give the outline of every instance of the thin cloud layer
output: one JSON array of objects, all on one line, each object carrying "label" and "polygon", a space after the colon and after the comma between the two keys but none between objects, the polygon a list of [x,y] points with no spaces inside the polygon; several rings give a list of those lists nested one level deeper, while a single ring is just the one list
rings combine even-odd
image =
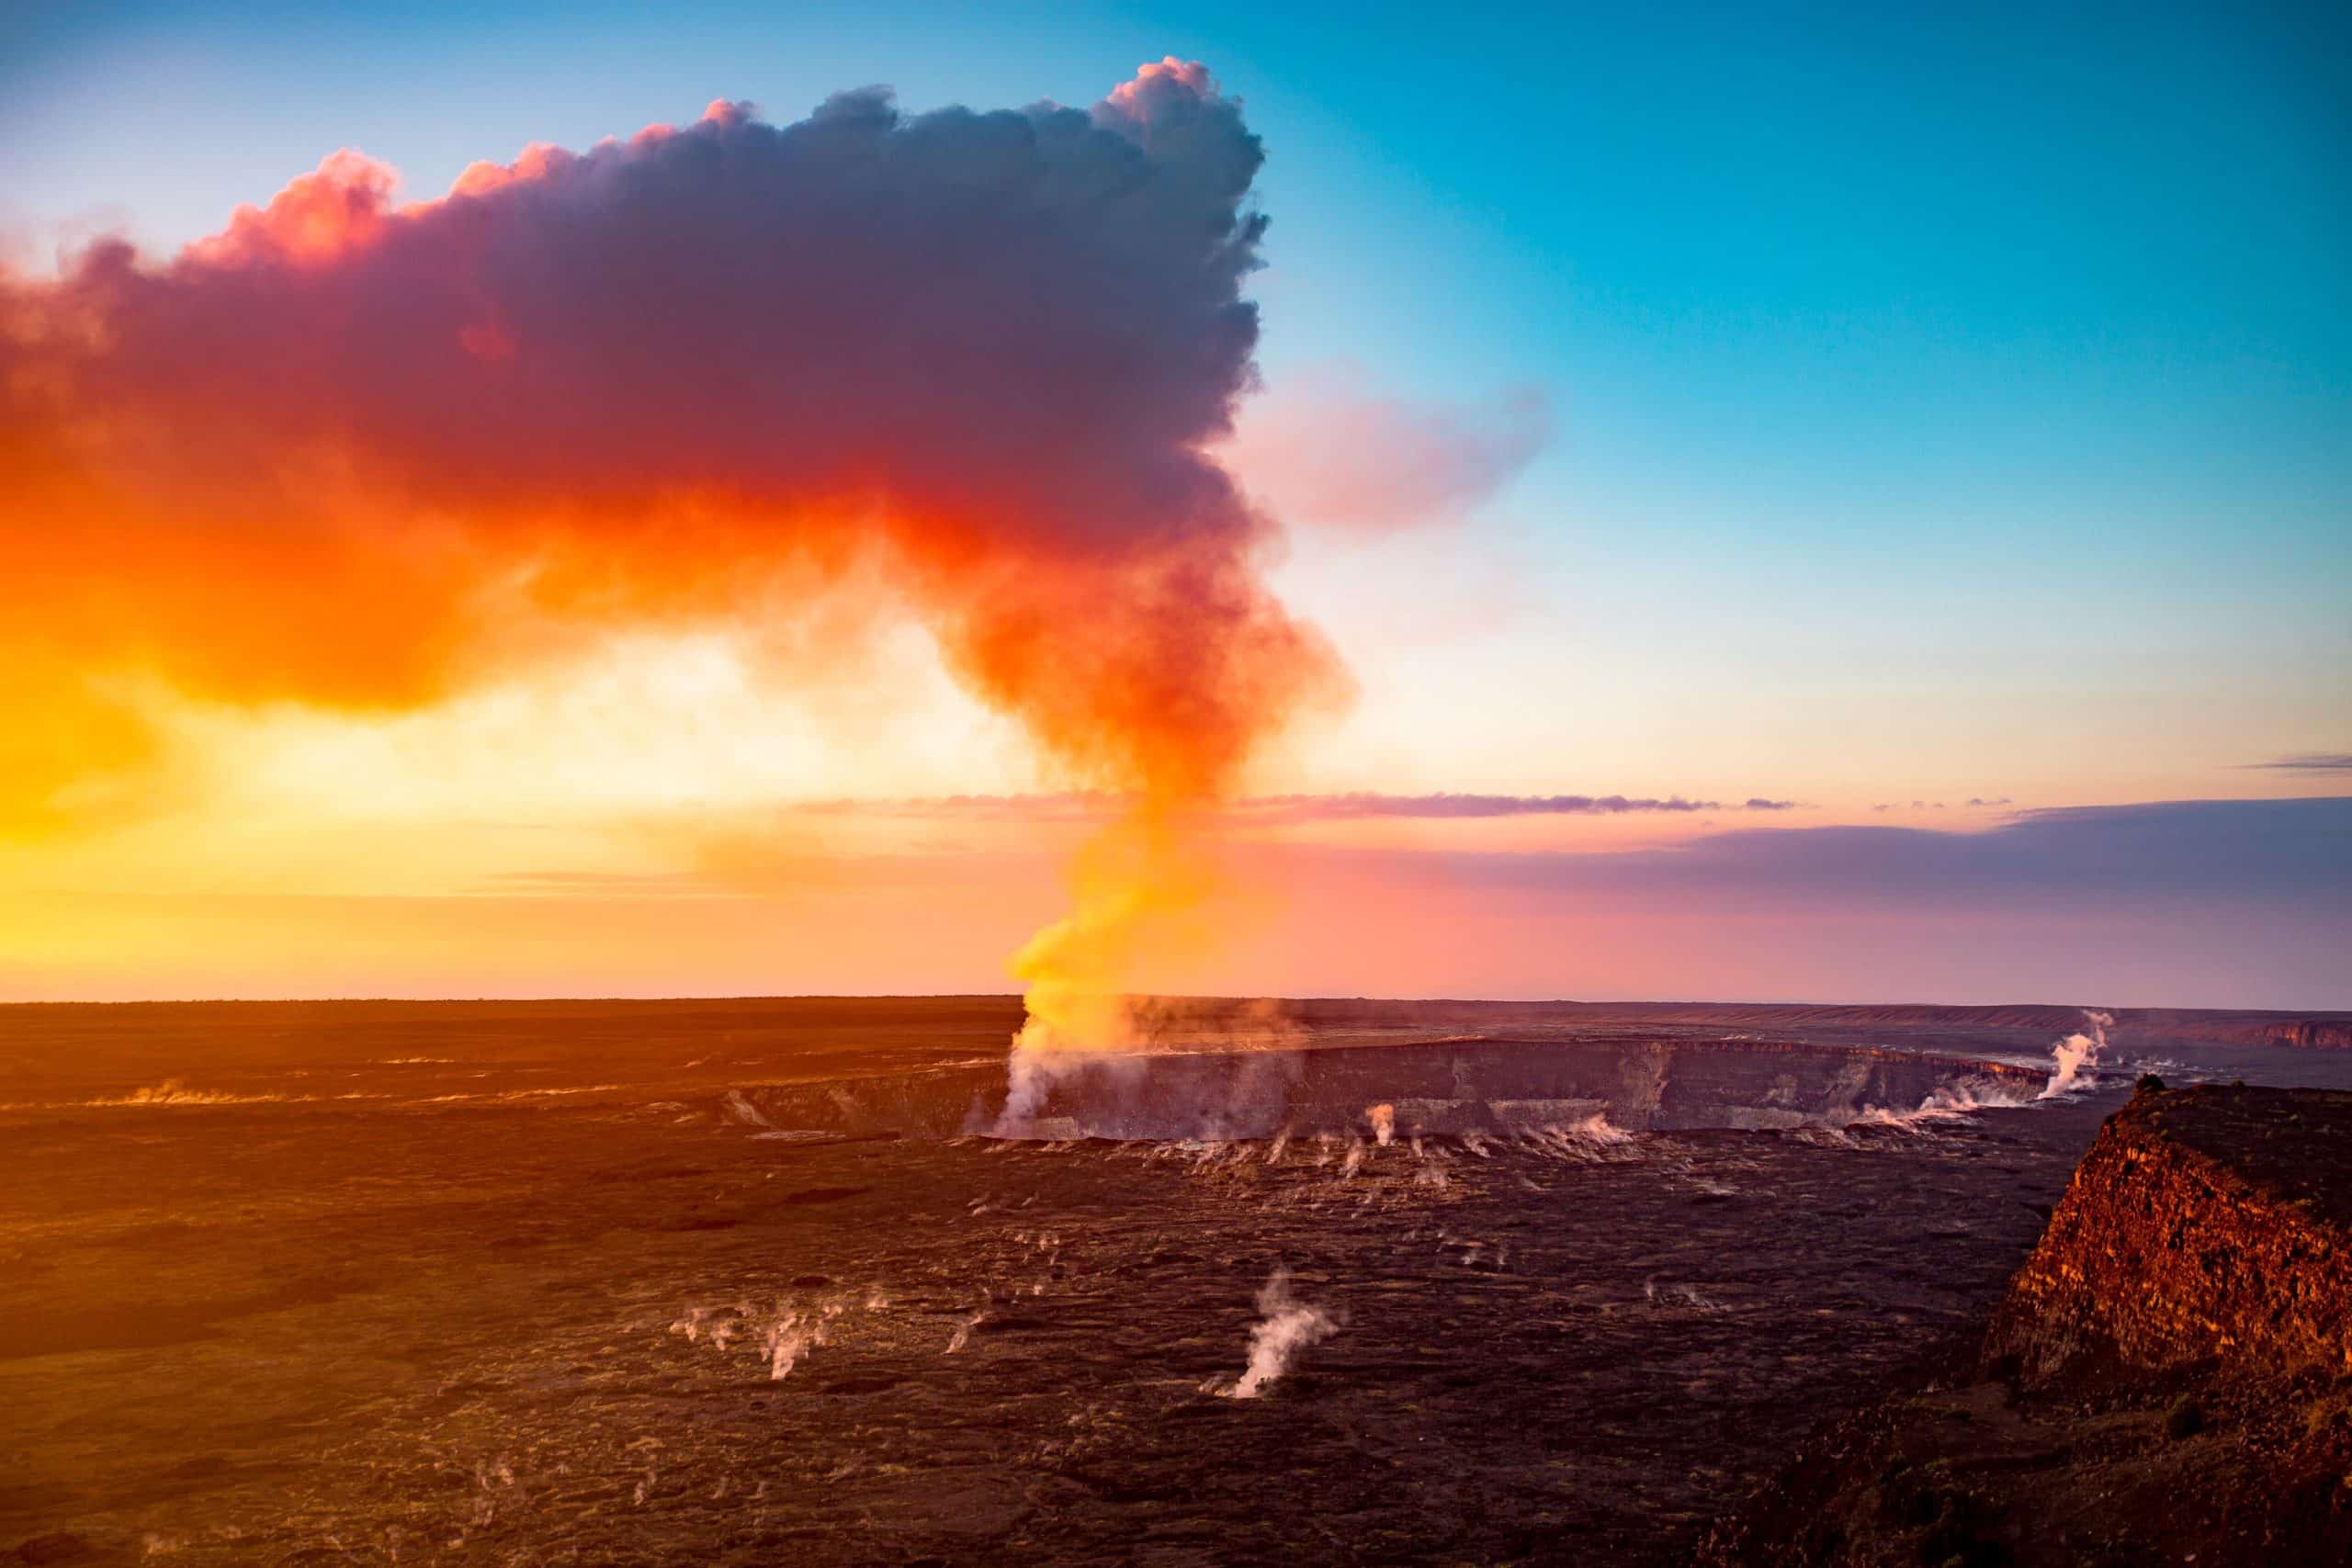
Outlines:
[{"label": "thin cloud layer", "polygon": [[1239,803],[1239,810],[1250,816],[1289,821],[1340,820],[1363,818],[1482,818],[1534,816],[1617,816],[1634,814],[1694,815],[1728,811],[1775,812],[1795,809],[1796,802],[1755,797],[1727,806],[1714,800],[1562,795],[1538,796],[1442,793],[1418,795],[1354,793],[1336,795],[1258,797]]},{"label": "thin cloud layer", "polygon": [[1251,492],[1284,519],[1387,531],[1458,517],[1498,493],[1549,444],[1554,425],[1549,400],[1540,389],[1520,388],[1476,403],[1447,404],[1367,394],[1327,373],[1290,389],[1276,388],[1253,406],[1226,456]]},{"label": "thin cloud layer", "polygon": [[[1359,792],[1246,797],[1227,804],[1224,815],[1239,822],[1286,823],[1388,818],[1460,819],[1540,816],[1698,815],[1728,812],[1781,812],[1797,809],[1797,802],[1753,796],[1744,802],[1608,795],[1521,795],[1443,793],[1412,795]],[[898,800],[839,800],[804,803],[795,810],[832,815],[867,815],[930,818],[1075,820],[1114,816],[1129,806],[1122,797],[1100,793],[1079,792],[1045,795],[971,795]]]},{"label": "thin cloud layer", "polygon": [[1527,888],[1587,889],[1630,895],[1753,894],[1771,897],[1800,896],[1914,907],[2010,900],[2203,897],[2316,903],[2352,917],[2352,796],[2283,800],[2175,802],[2026,811],[1982,833],[1870,825],[1738,830],[1706,835],[1671,847],[1610,852],[1446,854],[1429,857],[1452,879]]},{"label": "thin cloud layer", "polygon": [[2352,773],[2352,753],[2307,753],[2242,765],[2248,769],[2308,773]]}]

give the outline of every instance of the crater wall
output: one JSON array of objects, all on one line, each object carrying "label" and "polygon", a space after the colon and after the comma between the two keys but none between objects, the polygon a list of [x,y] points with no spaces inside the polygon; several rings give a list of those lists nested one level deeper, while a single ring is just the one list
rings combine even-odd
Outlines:
[{"label": "crater wall", "polygon": [[1374,1045],[1171,1052],[1070,1059],[1057,1065],[1035,1112],[1016,1126],[1002,1125],[1005,1070],[994,1063],[824,1084],[765,1086],[747,1091],[749,1102],[780,1129],[935,1135],[992,1131],[1032,1139],[1262,1139],[1283,1134],[1375,1134],[1374,1107],[1392,1136],[1502,1134],[1575,1124],[1600,1116],[1623,1132],[1841,1125],[1879,1113],[1912,1113],[1932,1097],[1955,1104],[2026,1102],[2046,1080],[2043,1069],[1961,1056],[1787,1042],[1521,1041],[1482,1039]]}]

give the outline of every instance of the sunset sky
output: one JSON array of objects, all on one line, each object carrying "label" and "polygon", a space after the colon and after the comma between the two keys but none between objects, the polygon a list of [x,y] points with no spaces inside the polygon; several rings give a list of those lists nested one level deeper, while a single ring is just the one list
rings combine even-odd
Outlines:
[{"label": "sunset sky", "polygon": [[[96,5],[0,19],[0,998],[1002,991],[1012,953],[1068,907],[1070,858],[1143,795],[1181,798],[1211,937],[1154,947],[1132,977],[1161,988],[1246,993],[2352,1006],[2352,28],[2342,7],[1530,7],[701,6],[684,22],[614,7]],[[965,199],[1037,140],[1028,221]],[[745,217],[707,182],[720,165],[785,215]],[[1046,103],[1083,111],[1052,118],[922,117]]]}]

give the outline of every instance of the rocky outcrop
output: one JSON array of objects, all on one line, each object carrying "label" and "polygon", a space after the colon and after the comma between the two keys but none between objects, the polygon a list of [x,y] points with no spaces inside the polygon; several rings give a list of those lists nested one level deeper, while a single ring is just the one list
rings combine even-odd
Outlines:
[{"label": "rocky outcrop", "polygon": [[2352,1562],[2352,1093],[2203,1086],[2177,1092],[2146,1088],[2106,1123],[1973,1354],[1920,1371],[1908,1391],[1824,1427],[1781,1476],[1715,1529],[1700,1557],[1711,1564],[2075,1564]]},{"label": "rocky outcrop", "polygon": [[2140,1095],[2109,1122],[2077,1170],[2040,1245],[1996,1315],[1983,1350],[1989,1365],[2012,1365],[2030,1388],[2104,1372],[2161,1372],[2211,1363],[2262,1376],[2352,1371],[2352,1095],[2317,1091],[2214,1087]]}]

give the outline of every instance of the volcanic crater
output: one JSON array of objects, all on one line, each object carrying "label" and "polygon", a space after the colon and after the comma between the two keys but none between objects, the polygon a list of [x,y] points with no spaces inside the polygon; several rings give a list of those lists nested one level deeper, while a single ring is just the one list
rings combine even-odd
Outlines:
[{"label": "volcanic crater", "polygon": [[2100,1084],[2044,1100],[2051,1032],[2042,1021],[1875,1021],[1301,1003],[1276,1030],[1238,1039],[1214,1017],[1166,1032],[1142,1060],[1078,1064],[1023,1126],[1001,1126],[1014,1000],[242,1006],[12,1009],[0,1158],[47,1178],[0,1191],[0,1388],[20,1455],[0,1481],[0,1540],[78,1560],[744,1562],[1399,1560],[1430,1556],[1674,1562],[1815,1427],[1963,1338],[1997,1303],[2141,1053],[2251,1077],[2308,1052],[2120,1032]]}]

